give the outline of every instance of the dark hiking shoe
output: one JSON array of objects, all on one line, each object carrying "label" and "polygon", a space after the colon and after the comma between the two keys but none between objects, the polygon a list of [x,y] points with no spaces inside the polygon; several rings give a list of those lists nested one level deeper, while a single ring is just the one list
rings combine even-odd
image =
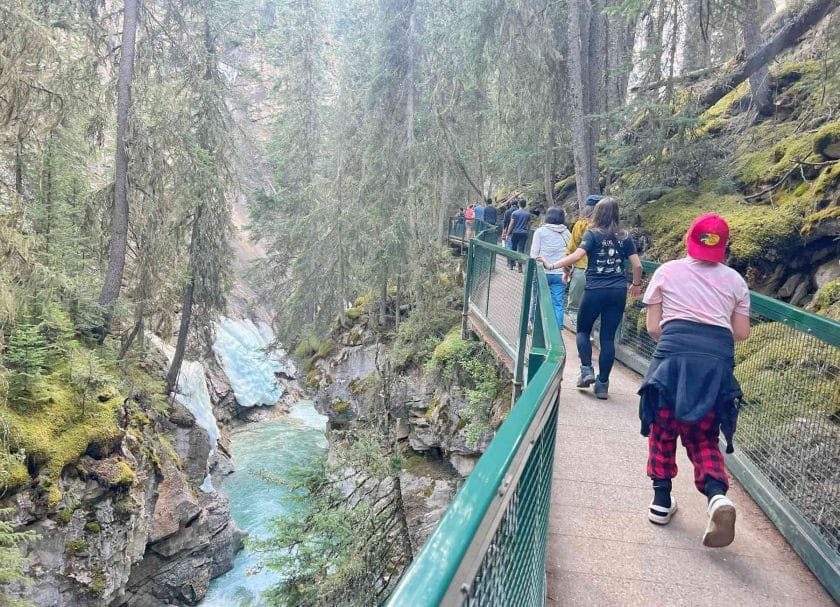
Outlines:
[{"label": "dark hiking shoe", "polygon": [[605,400],[608,398],[608,394],[609,382],[602,382],[596,378],[594,384],[594,390],[595,396],[599,399]]},{"label": "dark hiking shoe", "polygon": [[727,546],[733,542],[735,534],[735,529],[736,513],[734,505],[725,495],[716,495],[711,498],[708,506],[709,518],[703,538],[703,545],[709,547],[723,547]]},{"label": "dark hiking shoe", "polygon": [[581,388],[587,388],[593,384],[596,380],[593,367],[581,366],[581,370],[580,375],[577,381],[576,387]]}]

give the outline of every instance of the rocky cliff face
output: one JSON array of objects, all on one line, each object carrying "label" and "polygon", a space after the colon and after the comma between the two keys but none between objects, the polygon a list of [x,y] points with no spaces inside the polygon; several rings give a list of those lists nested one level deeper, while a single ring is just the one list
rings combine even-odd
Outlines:
[{"label": "rocky cliff face", "polygon": [[[211,450],[208,434],[185,407],[175,401],[168,416],[126,405],[121,418],[122,436],[117,444],[93,447],[73,465],[67,466],[58,482],[61,499],[53,504],[37,485],[5,499],[1,505],[15,510],[14,524],[37,532],[41,538],[29,547],[28,566],[33,583],[12,589],[14,594],[41,607],[155,607],[165,605],[195,605],[204,597],[210,580],[229,570],[244,538],[230,516],[228,497],[217,491],[203,492],[208,472],[215,487],[232,468],[228,455],[230,426],[241,412],[229,384],[215,361],[209,361],[212,390],[211,396],[221,433],[216,449]],[[161,356],[157,363],[162,373],[166,363]]]},{"label": "rocky cliff face", "polygon": [[[465,431],[468,403],[462,391],[443,383],[422,368],[411,366],[390,375],[389,412],[393,421],[392,434],[400,441],[405,465],[400,477],[404,509],[415,554],[434,529],[449,504],[461,480],[469,474],[492,436],[492,431],[475,444],[471,444]],[[378,390],[375,378],[378,370],[388,365],[390,344],[378,343],[375,334],[366,328],[364,316],[353,312],[337,326],[330,339],[322,344],[307,363],[307,386],[311,390],[318,411],[329,418],[329,432],[335,435],[353,432],[354,425],[367,421],[371,415],[372,390]],[[491,426],[495,428],[502,422],[503,414],[501,400],[492,410]],[[330,440],[330,450],[336,441]]]}]

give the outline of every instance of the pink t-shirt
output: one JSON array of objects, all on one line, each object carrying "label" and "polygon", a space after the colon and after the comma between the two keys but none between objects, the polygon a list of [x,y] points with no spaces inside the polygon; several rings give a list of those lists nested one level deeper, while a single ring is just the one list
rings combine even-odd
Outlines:
[{"label": "pink t-shirt", "polygon": [[656,270],[645,292],[643,300],[645,304],[662,304],[662,319],[660,326],[672,320],[678,319],[725,327],[731,330],[731,318],[734,312],[748,317],[750,309],[749,289],[743,278],[734,270],[725,265],[706,262],[687,257],[665,263]]}]

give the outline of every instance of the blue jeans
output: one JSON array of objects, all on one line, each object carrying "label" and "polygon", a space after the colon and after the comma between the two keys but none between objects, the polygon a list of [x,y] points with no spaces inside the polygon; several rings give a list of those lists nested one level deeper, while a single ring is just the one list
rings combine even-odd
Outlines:
[{"label": "blue jeans", "polygon": [[[552,303],[559,328],[562,332],[564,317],[564,309],[565,287],[562,274],[547,274],[546,276],[550,290]],[[530,315],[530,319],[533,324],[535,312],[537,292],[535,283],[535,288],[532,297]]]}]

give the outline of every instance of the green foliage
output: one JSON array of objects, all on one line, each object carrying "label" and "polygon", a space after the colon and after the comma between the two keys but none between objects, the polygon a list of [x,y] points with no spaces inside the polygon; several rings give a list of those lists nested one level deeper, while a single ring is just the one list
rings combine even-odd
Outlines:
[{"label": "green foliage", "polygon": [[76,556],[83,555],[90,548],[90,544],[87,540],[83,539],[78,539],[69,541],[65,545],[65,553],[69,556]]},{"label": "green foliage", "polygon": [[812,311],[829,317],[836,321],[840,322],[840,279],[836,279],[823,286],[816,294],[811,305]]},{"label": "green foliage", "polygon": [[[269,605],[295,605],[299,607],[319,607],[326,604],[341,607],[360,607],[381,603],[407,563],[404,544],[398,537],[402,512],[396,508],[396,490],[391,480],[403,464],[399,459],[385,456],[374,437],[363,436],[349,444],[337,445],[336,460],[329,465],[323,457],[307,463],[282,483],[291,489],[287,499],[292,502],[291,513],[274,520],[270,539],[262,541],[249,540],[252,547],[266,553],[267,566],[283,572],[289,577],[263,595]],[[355,490],[347,496],[337,479],[354,484]],[[356,475],[346,480],[348,470],[355,471]]]},{"label": "green foliage", "polygon": [[86,533],[95,535],[101,533],[102,528],[100,523],[96,521],[91,521],[86,523],[84,528]]},{"label": "green foliage", "polygon": [[0,513],[0,604],[10,607],[31,607],[28,602],[15,600],[8,598],[5,591],[6,586],[15,582],[29,582],[23,572],[26,560],[22,553],[21,548],[26,544],[36,541],[39,537],[36,533],[29,531],[19,531],[7,520],[14,512],[10,509],[2,509]]},{"label": "green foliage", "polygon": [[39,326],[31,324],[19,324],[12,333],[4,354],[4,361],[9,370],[8,384],[9,396],[13,401],[28,404],[35,404],[37,400],[36,396],[37,388],[42,379],[42,374],[46,367],[48,357],[50,353],[50,344],[41,332]]},{"label": "green foliage", "polygon": [[455,329],[436,347],[428,364],[429,371],[436,374],[447,383],[459,385],[464,389],[468,405],[464,410],[458,412],[464,423],[464,429],[468,445],[474,446],[491,430],[490,421],[490,411],[500,391],[501,383],[498,370],[492,355],[481,342],[461,339],[458,329]]}]

